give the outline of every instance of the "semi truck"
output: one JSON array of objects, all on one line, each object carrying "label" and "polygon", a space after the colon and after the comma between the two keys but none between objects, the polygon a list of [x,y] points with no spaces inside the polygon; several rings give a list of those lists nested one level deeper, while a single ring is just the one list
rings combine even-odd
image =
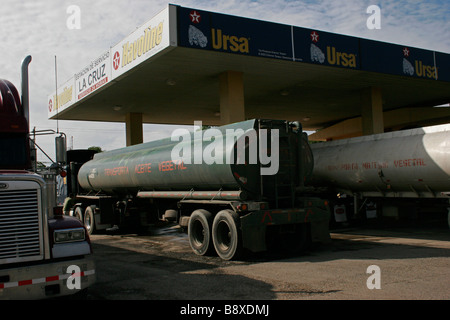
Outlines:
[{"label": "semi truck", "polygon": [[[321,190],[322,194],[329,193],[330,203],[334,203],[334,220],[341,222],[348,222],[348,217],[362,216],[365,211],[366,216],[376,218],[384,217],[397,220],[402,218],[415,219],[418,214],[432,211],[447,214],[449,227],[450,220],[450,124],[444,124],[352,138],[311,144],[314,157],[314,171],[311,185]],[[339,198],[330,198],[339,193]]]},{"label": "semi truck", "polygon": [[[174,220],[188,233],[189,243],[195,254],[202,255],[216,254],[224,260],[236,259],[247,252],[258,252],[285,247],[294,251],[302,250],[313,242],[328,242],[330,238],[328,227],[330,213],[327,201],[317,197],[310,197],[302,192],[311,177],[313,161],[306,135],[298,122],[275,120],[253,119],[212,129],[214,134],[207,130],[190,132],[174,141],[173,137],[86,156],[88,162],[78,161],[69,162],[71,181],[69,193],[73,194],[74,205],[70,214],[79,218],[90,232],[111,227],[116,224],[125,225],[133,221],[145,226],[159,219]],[[174,150],[182,150],[179,157],[174,157]],[[214,157],[212,161],[201,155]],[[209,134],[215,138],[205,138]],[[266,158],[273,159],[270,164]]]},{"label": "semi truck", "polygon": [[31,56],[27,56],[22,63],[22,100],[14,84],[6,80],[0,80],[0,299],[40,299],[71,295],[83,296],[95,280],[95,264],[91,257],[92,251],[89,236],[85,228],[77,219],[63,215],[61,210],[56,206],[55,177],[50,171],[44,175],[32,171],[31,156],[32,143],[29,132],[28,66],[31,61]]}]

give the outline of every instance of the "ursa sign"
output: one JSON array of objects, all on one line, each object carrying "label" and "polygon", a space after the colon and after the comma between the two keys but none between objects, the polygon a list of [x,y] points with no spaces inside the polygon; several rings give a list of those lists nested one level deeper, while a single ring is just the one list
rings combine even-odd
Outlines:
[{"label": "ursa sign", "polygon": [[180,46],[247,55],[289,60],[293,60],[291,30],[290,26],[233,16],[186,8],[178,7],[178,22],[179,44]]},{"label": "ursa sign", "polygon": [[436,80],[440,80],[441,74],[445,77],[443,73],[445,68],[439,68],[438,59],[442,55],[435,52],[417,48],[392,44],[369,40],[360,39],[360,51],[364,58],[361,63],[361,69],[369,71],[379,72],[425,79]]},{"label": "ursa sign", "polygon": [[301,28],[295,27],[293,33],[294,44],[296,61],[298,61],[341,67],[348,68],[359,69],[359,47],[357,38],[338,35],[326,32]]},{"label": "ursa sign", "polygon": [[[428,79],[450,81],[450,69],[446,67],[450,62],[450,54],[403,46],[311,29],[257,20],[187,8],[178,7],[177,14],[177,26],[179,46],[220,52],[294,61],[299,62],[357,70],[369,71]],[[372,13],[368,20],[368,28],[373,30],[381,28],[379,6],[370,6],[367,13]]]}]

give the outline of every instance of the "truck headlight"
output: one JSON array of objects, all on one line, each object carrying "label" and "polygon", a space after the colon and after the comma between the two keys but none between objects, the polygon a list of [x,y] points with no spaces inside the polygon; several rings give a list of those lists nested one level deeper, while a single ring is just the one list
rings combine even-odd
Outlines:
[{"label": "truck headlight", "polygon": [[65,229],[55,230],[54,233],[54,243],[62,243],[69,242],[84,241],[85,239],[85,229],[83,228],[75,228],[73,229]]}]

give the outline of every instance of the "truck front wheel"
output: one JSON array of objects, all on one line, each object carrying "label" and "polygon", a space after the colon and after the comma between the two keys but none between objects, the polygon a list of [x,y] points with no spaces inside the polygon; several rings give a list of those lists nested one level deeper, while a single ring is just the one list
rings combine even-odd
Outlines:
[{"label": "truck front wheel", "polygon": [[216,251],[220,258],[224,260],[230,260],[238,258],[242,251],[242,241],[240,229],[240,220],[238,214],[231,210],[223,210],[218,212],[213,221],[212,232],[213,243]]},{"label": "truck front wheel", "polygon": [[189,221],[188,228],[188,232],[189,242],[192,249],[196,254],[201,256],[210,254],[214,250],[212,243],[211,236],[212,214],[206,210],[200,209],[194,211],[191,215]]},{"label": "truck front wheel", "polygon": [[77,218],[79,220],[83,223],[83,212],[82,207],[78,206],[77,206],[73,212],[73,217]]}]

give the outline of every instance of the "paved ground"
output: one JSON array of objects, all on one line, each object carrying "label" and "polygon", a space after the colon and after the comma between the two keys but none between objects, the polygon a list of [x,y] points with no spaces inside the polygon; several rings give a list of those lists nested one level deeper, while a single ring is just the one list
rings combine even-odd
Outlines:
[{"label": "paved ground", "polygon": [[[396,300],[401,299],[450,300],[450,233],[447,226],[379,228],[350,228],[337,230],[332,233],[332,244],[315,247],[301,255],[291,256],[275,253],[253,255],[242,261],[223,261],[217,257],[199,257],[192,253],[186,235],[176,226],[166,225],[152,228],[147,235],[125,234],[109,235],[105,234],[93,235],[92,240],[96,263],[97,283],[89,290],[88,299],[125,300],[184,300],[188,301],[203,300],[252,300],[256,302],[270,300],[376,300],[381,299]],[[368,273],[368,268],[373,265],[378,267],[377,271]],[[379,284],[380,289],[369,289],[368,286]]]}]

